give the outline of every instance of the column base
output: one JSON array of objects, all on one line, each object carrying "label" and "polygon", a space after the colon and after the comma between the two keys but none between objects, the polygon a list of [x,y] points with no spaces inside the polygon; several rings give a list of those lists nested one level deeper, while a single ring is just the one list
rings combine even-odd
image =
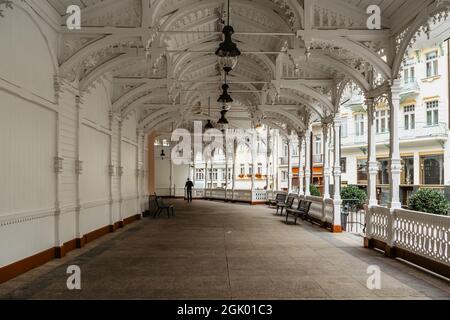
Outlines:
[{"label": "column base", "polygon": [[386,245],[385,248],[385,256],[391,258],[395,258],[396,256],[396,248],[392,247],[391,247],[388,245]]},{"label": "column base", "polygon": [[364,239],[364,248],[371,249],[375,248],[374,247],[372,240],[366,237]]},{"label": "column base", "polygon": [[341,233],[343,232],[342,227],[343,226],[337,225],[332,225],[331,228],[331,232],[334,233]]},{"label": "column base", "polygon": [[76,248],[79,249],[83,248],[86,244],[86,240],[85,237],[80,237],[82,238],[77,238],[76,241]]}]

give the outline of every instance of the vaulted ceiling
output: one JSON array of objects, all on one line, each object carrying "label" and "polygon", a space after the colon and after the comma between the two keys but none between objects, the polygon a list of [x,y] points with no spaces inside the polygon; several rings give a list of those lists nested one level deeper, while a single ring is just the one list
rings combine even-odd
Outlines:
[{"label": "vaulted ceiling", "polygon": [[[404,53],[415,34],[425,26],[430,17],[443,18],[449,7],[445,1],[428,0],[231,0],[230,20],[235,32],[233,38],[242,52],[238,64],[229,77],[230,91],[235,101],[228,116],[232,126],[247,127],[258,121],[296,131],[303,130],[308,122],[323,119],[338,111],[342,92],[349,82],[356,84],[363,90],[369,92],[384,86],[397,76]],[[62,46],[59,55],[62,78],[79,86],[81,93],[87,90],[102,77],[111,77],[114,85],[113,96],[113,110],[123,116],[136,112],[142,128],[149,132],[176,126],[187,126],[194,120],[218,119],[221,106],[216,101],[220,93],[223,77],[215,51],[222,39],[221,31],[228,14],[225,0],[47,0],[61,15]],[[82,8],[82,29],[71,31],[64,27],[67,5],[76,4]],[[377,5],[381,8],[382,30],[367,30],[367,10],[369,5]],[[211,118],[208,110],[211,105]]]}]

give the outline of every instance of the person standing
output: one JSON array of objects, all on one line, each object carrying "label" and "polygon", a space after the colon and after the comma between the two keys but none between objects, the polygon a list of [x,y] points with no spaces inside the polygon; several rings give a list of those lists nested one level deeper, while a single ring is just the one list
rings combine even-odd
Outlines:
[{"label": "person standing", "polygon": [[192,202],[193,198],[192,194],[192,190],[194,186],[193,182],[188,178],[186,183],[185,188],[187,196],[187,200],[188,202]]}]

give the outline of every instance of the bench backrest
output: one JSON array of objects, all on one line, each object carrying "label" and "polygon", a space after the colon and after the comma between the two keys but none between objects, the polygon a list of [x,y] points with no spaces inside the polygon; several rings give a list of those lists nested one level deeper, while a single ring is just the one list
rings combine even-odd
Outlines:
[{"label": "bench backrest", "polygon": [[163,199],[160,197],[156,197],[155,200],[157,207],[160,208],[164,206]]},{"label": "bench backrest", "polygon": [[290,195],[287,199],[286,204],[288,208],[291,208],[293,205],[295,200],[295,196]]},{"label": "bench backrest", "polygon": [[283,193],[278,193],[276,197],[276,201],[280,202],[284,202],[286,199],[287,195]]},{"label": "bench backrest", "polygon": [[312,203],[311,201],[304,201],[302,209],[306,214],[308,214],[310,210]]}]

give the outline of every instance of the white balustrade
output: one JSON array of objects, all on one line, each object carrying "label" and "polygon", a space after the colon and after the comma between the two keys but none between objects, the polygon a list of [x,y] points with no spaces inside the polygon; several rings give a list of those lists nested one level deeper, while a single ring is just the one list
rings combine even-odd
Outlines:
[{"label": "white balustrade", "polygon": [[450,217],[428,214],[405,210],[396,210],[394,220],[394,243],[396,247],[415,253],[438,262],[450,265]]},{"label": "white balustrade", "polygon": [[312,202],[309,215],[317,219],[322,220],[322,215],[323,199],[320,197],[311,196],[307,196],[306,199],[307,200]]},{"label": "white balustrade", "polygon": [[264,190],[253,190],[252,195],[252,201],[253,203],[258,202],[265,202],[267,199],[267,192]]},{"label": "white balustrade", "polygon": [[378,206],[374,206],[368,210],[368,213],[366,219],[367,226],[366,229],[367,237],[371,239],[379,240],[387,243],[389,237],[388,230],[388,223],[390,214],[390,210],[387,208]]},{"label": "white balustrade", "polygon": [[[391,213],[390,209],[376,206],[369,209],[366,221],[366,237],[387,243],[391,240],[392,246],[446,265],[450,265],[450,217],[429,214],[420,212],[398,209]],[[392,232],[389,227],[389,220],[392,219]]]},{"label": "white balustrade", "polygon": [[334,204],[332,199],[326,199],[325,202],[325,222],[329,223],[333,223],[334,208]]}]

